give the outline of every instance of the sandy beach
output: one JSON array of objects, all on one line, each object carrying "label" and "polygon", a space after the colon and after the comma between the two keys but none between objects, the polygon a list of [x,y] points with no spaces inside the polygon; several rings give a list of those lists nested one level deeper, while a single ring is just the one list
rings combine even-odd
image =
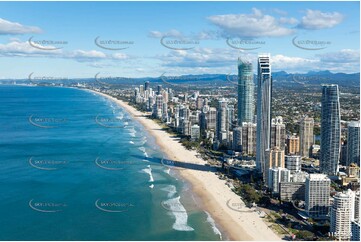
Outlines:
[{"label": "sandy beach", "polygon": [[[201,201],[201,205],[204,210],[211,214],[222,232],[226,234],[229,240],[248,241],[264,241],[268,240],[277,241],[281,240],[281,237],[274,233],[267,225],[254,209],[250,209],[241,205],[239,209],[231,209],[230,203],[244,204],[241,200],[226,184],[226,180],[220,180],[217,175],[212,172],[189,169],[179,170],[180,175],[185,179],[191,183],[192,189],[197,195]],[[124,102],[103,93],[92,91],[112,100],[129,112],[132,116],[142,124],[148,132],[156,138],[158,144],[162,149],[164,153],[168,155],[168,158],[176,161],[192,163],[202,165],[206,163],[204,160],[196,157],[196,151],[191,151],[182,146],[177,140],[173,138],[154,121],[146,118],[143,113]]]}]

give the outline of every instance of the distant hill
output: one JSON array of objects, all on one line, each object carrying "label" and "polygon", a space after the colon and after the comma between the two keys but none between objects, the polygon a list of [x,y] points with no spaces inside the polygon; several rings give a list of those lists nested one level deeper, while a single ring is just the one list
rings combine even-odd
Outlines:
[{"label": "distant hill", "polygon": [[[312,71],[303,74],[293,73],[288,73],[284,71],[273,72],[272,74],[274,87],[291,87],[314,86],[318,86],[322,84],[337,84],[341,87],[352,87],[359,88],[360,84],[360,73],[354,73],[350,74],[342,73],[333,73],[328,70],[322,71]],[[237,83],[237,75],[217,74],[186,75],[178,76],[172,76],[166,72],[164,76],[153,78],[155,77],[129,78],[106,78],[106,81],[100,77],[97,81],[98,83],[123,84],[143,84],[145,81],[169,84],[176,84],[204,85],[208,84],[215,85],[231,85]],[[54,82],[66,84],[75,84],[79,82],[86,82],[88,83],[95,82],[95,78],[86,78],[82,79],[56,80],[57,79],[47,80],[42,79],[40,83],[49,83]],[[29,83],[28,79],[23,80],[0,80],[0,83],[5,83],[8,81],[15,81],[18,83]],[[255,85],[257,82],[257,77],[255,74],[254,77]],[[34,79],[34,83],[39,82]]]}]

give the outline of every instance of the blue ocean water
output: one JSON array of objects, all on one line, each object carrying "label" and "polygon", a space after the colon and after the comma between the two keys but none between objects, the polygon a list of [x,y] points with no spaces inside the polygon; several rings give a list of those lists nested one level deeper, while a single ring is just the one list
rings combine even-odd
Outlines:
[{"label": "blue ocean water", "polygon": [[220,240],[220,236],[208,214],[201,210],[192,197],[188,187],[177,175],[176,171],[161,164],[163,155],[151,136],[121,108],[108,99],[88,91],[70,88],[10,86],[0,86],[0,240]]}]

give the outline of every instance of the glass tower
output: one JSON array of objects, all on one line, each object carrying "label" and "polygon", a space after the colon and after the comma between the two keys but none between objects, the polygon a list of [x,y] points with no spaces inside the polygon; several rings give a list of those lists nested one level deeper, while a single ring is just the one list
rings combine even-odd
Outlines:
[{"label": "glass tower", "polygon": [[271,107],[272,85],[271,69],[270,60],[270,54],[264,54],[258,56],[258,75],[257,98],[257,136],[256,159],[256,165],[257,169],[261,172],[269,172],[265,170],[265,164],[266,150],[270,150],[270,141],[271,119]]},{"label": "glass tower", "polygon": [[253,122],[254,112],[254,84],[252,68],[252,63],[242,60],[240,57],[238,60],[238,105],[237,109],[238,115],[238,125],[240,125],[244,122]]},{"label": "glass tower", "polygon": [[353,121],[348,124],[347,143],[347,166],[348,166],[352,163],[354,163],[360,166],[360,122],[358,121]]},{"label": "glass tower", "polygon": [[321,144],[320,167],[320,171],[325,174],[332,175],[337,175],[338,169],[338,164],[340,156],[341,138],[341,129],[340,122],[341,120],[340,113],[339,92],[338,85],[322,85],[322,98],[321,103],[322,107],[321,112]]}]

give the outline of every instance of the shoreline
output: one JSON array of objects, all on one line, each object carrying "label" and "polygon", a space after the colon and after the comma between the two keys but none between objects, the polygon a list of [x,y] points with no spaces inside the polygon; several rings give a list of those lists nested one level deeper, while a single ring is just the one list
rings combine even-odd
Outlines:
[{"label": "shoreline", "polygon": [[[201,201],[200,207],[210,214],[221,231],[223,239],[243,241],[264,241],[268,240],[275,241],[283,240],[280,236],[274,233],[257,213],[252,211],[250,208],[242,207],[242,211],[236,211],[227,206],[228,201],[237,201],[237,203],[243,203],[239,196],[232,191],[225,183],[225,180],[220,180],[217,175],[213,172],[188,169],[176,170],[182,178],[190,184],[192,192],[194,192],[197,200]],[[85,89],[113,101],[118,105],[123,108],[148,131],[148,133],[154,137],[158,146],[159,146],[169,159],[176,161],[182,162],[186,161],[193,164],[204,165],[206,162],[200,158],[196,157],[197,152],[193,150],[188,150],[168,133],[162,129],[157,123],[146,117],[143,112],[137,110],[123,101],[106,94],[93,90]]]}]

